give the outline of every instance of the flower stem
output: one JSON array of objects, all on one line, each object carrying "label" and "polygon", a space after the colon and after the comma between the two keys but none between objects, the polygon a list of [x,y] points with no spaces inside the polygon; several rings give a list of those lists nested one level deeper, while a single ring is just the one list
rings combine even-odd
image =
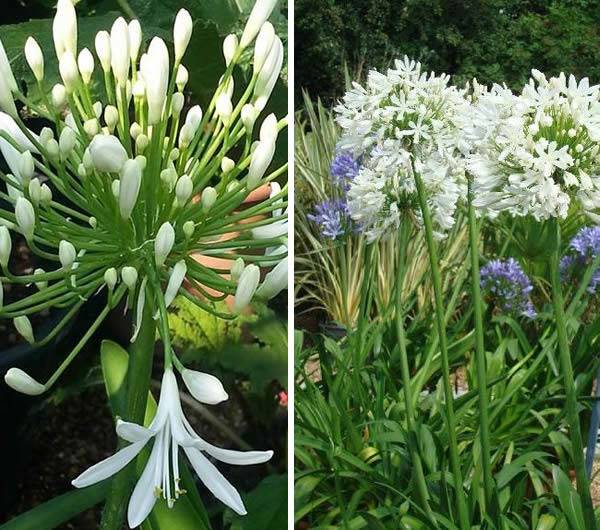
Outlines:
[{"label": "flower stem", "polygon": [[480,286],[479,253],[479,233],[473,205],[473,196],[469,180],[468,205],[468,210],[471,260],[471,285],[474,321],[475,327],[475,350],[480,421],[479,430],[481,449],[481,458],[486,506],[484,507],[494,518],[496,505],[493,497],[494,487],[490,456],[489,423],[488,409],[489,405],[489,399],[487,389],[487,374],[485,352],[481,291]]},{"label": "flower stem", "polygon": [[577,409],[577,400],[571,356],[568,342],[563,297],[559,270],[560,254],[560,242],[561,238],[560,225],[557,220],[553,220],[555,240],[551,260],[551,272],[552,296],[557,330],[559,354],[564,380],[566,399],[566,417],[569,424],[570,437],[577,484],[577,490],[581,498],[584,517],[588,530],[596,530],[596,524],[588,480],[585,471],[583,452],[583,444]]},{"label": "flower stem", "polygon": [[[151,304],[145,303],[140,331],[136,340],[130,348],[127,385],[127,421],[143,424],[150,382],[156,330],[156,326],[152,313]],[[101,523],[100,530],[121,530],[135,475],[135,460],[114,477],[107,499]]]},{"label": "flower stem", "polygon": [[433,287],[436,318],[442,366],[442,379],[445,397],[446,420],[449,439],[450,460],[456,493],[456,503],[461,530],[469,530],[470,528],[463,482],[458,453],[458,446],[456,432],[456,423],[453,402],[453,395],[450,382],[449,363],[447,344],[440,270],[436,245],[433,236],[432,222],[423,182],[420,175],[414,170],[414,175],[424,227],[430,263]]}]

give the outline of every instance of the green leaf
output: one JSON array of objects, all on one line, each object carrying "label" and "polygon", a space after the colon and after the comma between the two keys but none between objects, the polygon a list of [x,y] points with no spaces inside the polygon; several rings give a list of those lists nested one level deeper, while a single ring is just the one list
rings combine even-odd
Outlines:
[{"label": "green leaf", "polygon": [[559,499],[562,509],[568,520],[572,530],[576,530],[585,528],[582,506],[580,498],[567,476],[558,466],[554,465],[552,468],[552,473],[554,481],[554,490]]},{"label": "green leaf", "polygon": [[280,529],[287,528],[287,475],[270,475],[261,481],[253,491],[246,495],[244,499],[248,514],[244,516],[238,516],[229,511],[226,516],[226,520],[231,523],[230,530],[253,530]]},{"label": "green leaf", "polygon": [[69,492],[44,503],[0,526],[0,530],[51,530],[66,522],[78,514],[96,505],[105,498],[108,488],[108,482],[103,482],[84,489],[69,491]]}]

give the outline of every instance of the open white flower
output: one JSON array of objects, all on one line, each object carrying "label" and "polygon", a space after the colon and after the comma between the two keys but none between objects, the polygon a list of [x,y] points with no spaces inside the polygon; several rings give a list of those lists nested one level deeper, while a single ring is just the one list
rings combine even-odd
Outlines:
[{"label": "open white flower", "polygon": [[[170,508],[181,494],[179,468],[179,448],[182,448],[202,482],[215,496],[238,514],[244,515],[246,511],[242,500],[238,492],[206,457],[204,453],[227,464],[244,465],[264,463],[272,457],[273,451],[251,451],[243,452],[219,448],[208,443],[196,433],[186,418],[181,407],[177,380],[171,368],[164,371],[157,413],[148,428],[132,423],[118,420],[117,433],[121,438],[132,443],[110,457],[92,466],[72,482],[75,487],[82,488],[109,478],[121,470],[138,455],[149,441],[154,437],[154,444],[149,459],[129,501],[128,520],[131,529],[141,524],[151,512],[158,498],[163,496]],[[205,403],[222,401],[222,387],[213,384],[217,396],[205,395]]]}]

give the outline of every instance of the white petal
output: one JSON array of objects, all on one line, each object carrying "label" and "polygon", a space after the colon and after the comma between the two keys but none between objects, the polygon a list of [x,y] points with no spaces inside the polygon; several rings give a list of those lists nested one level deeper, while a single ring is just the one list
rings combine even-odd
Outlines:
[{"label": "white petal", "polygon": [[273,451],[238,451],[225,449],[214,446],[203,440],[200,440],[196,447],[206,452],[218,460],[228,464],[239,465],[248,465],[259,464],[269,461],[273,455]]},{"label": "white petal", "polygon": [[213,494],[217,498],[241,516],[247,513],[242,500],[238,492],[206,457],[196,448],[184,447],[186,453],[193,468],[200,479]]},{"label": "white petal", "polygon": [[118,420],[116,428],[117,435],[121,438],[129,442],[134,443],[146,441],[154,435],[154,432],[146,428],[135,423]]},{"label": "white petal", "polygon": [[144,440],[125,447],[113,455],[89,468],[71,482],[73,486],[79,488],[86,487],[101,481],[113,475],[122,469],[138,455],[146,443],[146,440]]},{"label": "white petal", "polygon": [[[0,130],[6,131],[9,135],[22,151],[27,150],[31,151],[34,154],[39,154],[39,152],[19,127],[13,118],[9,115],[3,112],[0,112]],[[39,141],[39,139],[37,135],[31,131],[29,131],[32,137]]]},{"label": "white petal", "polygon": [[146,292],[145,290],[148,277],[144,277],[144,278],[140,286],[136,307],[136,322],[134,328],[134,332],[130,340],[131,343],[135,342],[140,331],[143,314],[145,303]]},{"label": "white petal", "polygon": [[145,520],[152,510],[157,499],[154,489],[158,485],[157,472],[160,468],[159,461],[162,451],[162,444],[156,439],[150,456],[142,474],[136,485],[129,502],[128,509],[128,522],[131,529],[136,528]]},{"label": "white petal", "polygon": [[252,237],[255,239],[270,239],[287,235],[288,231],[288,225],[287,221],[278,221],[271,224],[262,226],[252,229]]},{"label": "white petal", "polygon": [[213,375],[196,371],[185,369],[182,373],[182,377],[189,391],[195,399],[202,403],[209,404],[217,404],[228,399],[228,395],[224,389],[220,380]]}]

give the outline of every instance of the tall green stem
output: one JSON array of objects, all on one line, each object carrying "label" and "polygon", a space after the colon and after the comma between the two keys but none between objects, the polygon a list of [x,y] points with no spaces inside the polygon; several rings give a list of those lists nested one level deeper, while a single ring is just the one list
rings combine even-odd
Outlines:
[{"label": "tall green stem", "polygon": [[469,182],[468,203],[468,209],[471,259],[471,283],[473,310],[475,329],[475,351],[478,389],[480,422],[479,429],[481,449],[481,459],[486,505],[487,510],[492,512],[491,516],[495,516],[495,505],[493,497],[494,487],[490,456],[489,425],[489,418],[488,414],[489,400],[487,388],[487,374],[485,354],[484,336],[479,264],[479,232],[472,202],[473,198],[471,187],[471,182]]},{"label": "tall green stem", "polygon": [[456,505],[461,529],[466,530],[470,529],[465,493],[463,487],[463,479],[459,461],[456,425],[453,401],[453,395],[450,380],[450,375],[443,302],[441,283],[441,278],[438,259],[437,248],[433,236],[432,222],[423,182],[419,174],[415,170],[414,175],[425,231],[432,277],[437,328],[438,328],[439,342],[442,365],[442,376],[445,398],[446,420],[449,439],[450,460],[456,493]]},{"label": "tall green stem", "polygon": [[[416,441],[416,433],[414,429],[415,410],[414,409],[412,393],[404,323],[404,314],[402,308],[402,287],[404,275],[404,265],[399,258],[396,285],[396,305],[395,309],[397,340],[400,353],[402,382],[405,399],[406,415],[407,419],[408,445],[418,490],[423,509],[425,510],[431,524],[438,529],[438,525],[429,503],[429,493],[424,474],[422,462]],[[404,244],[406,239],[402,237],[402,229],[400,239]],[[400,248],[406,248],[405,244]]]},{"label": "tall green stem", "polygon": [[555,240],[551,260],[551,272],[552,294],[557,331],[559,355],[564,379],[566,398],[566,417],[568,422],[577,483],[577,489],[581,499],[587,530],[596,530],[596,524],[590,491],[590,486],[585,471],[583,452],[583,445],[577,408],[577,400],[571,356],[568,342],[562,290],[559,270],[561,233],[560,232],[560,225],[557,220],[553,220]]},{"label": "tall green stem", "polygon": [[[145,304],[140,331],[136,340],[130,348],[127,385],[127,421],[143,424],[150,382],[156,330],[156,326],[149,303]],[[100,530],[121,530],[135,475],[135,460],[114,477],[107,499],[101,523]]]}]

